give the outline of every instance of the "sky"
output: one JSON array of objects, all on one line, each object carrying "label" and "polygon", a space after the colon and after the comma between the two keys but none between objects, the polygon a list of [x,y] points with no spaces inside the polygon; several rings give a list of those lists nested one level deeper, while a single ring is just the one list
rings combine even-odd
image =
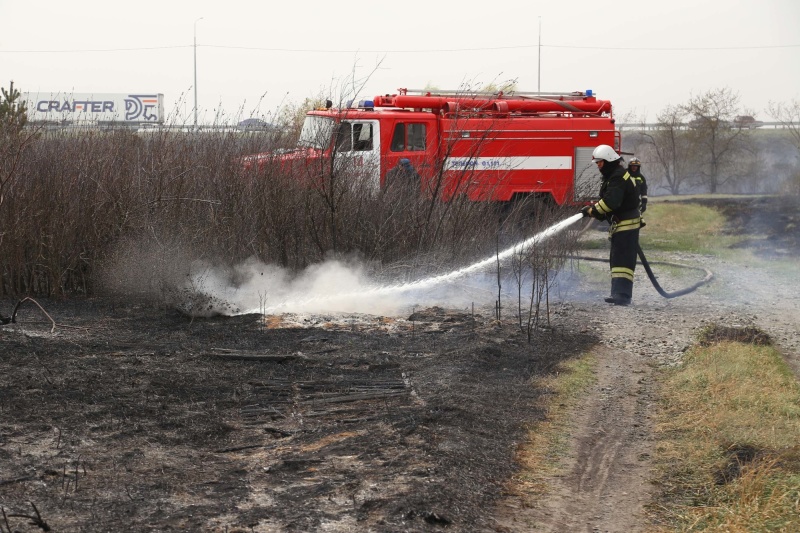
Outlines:
[{"label": "sky", "polygon": [[519,91],[568,92],[592,89],[599,98],[611,100],[616,117],[624,122],[651,121],[667,106],[680,104],[707,91],[726,87],[739,95],[741,107],[766,121],[768,103],[800,99],[800,0],[659,1],[640,0],[547,2],[509,0],[479,3],[408,0],[391,2],[271,1],[142,0],[123,4],[106,0],[38,1],[0,0],[0,85],[7,88],[11,80],[22,93],[162,93],[169,119],[183,123],[192,121],[196,88],[199,123],[229,123],[253,116],[269,120],[280,107],[301,102],[308,97],[325,96],[335,100],[395,93],[400,88],[475,89],[514,80]]}]

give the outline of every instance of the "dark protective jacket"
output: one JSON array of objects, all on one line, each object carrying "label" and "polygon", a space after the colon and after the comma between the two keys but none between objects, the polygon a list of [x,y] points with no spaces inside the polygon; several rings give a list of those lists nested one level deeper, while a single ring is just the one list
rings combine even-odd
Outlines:
[{"label": "dark protective jacket", "polygon": [[611,162],[606,162],[600,170],[603,177],[600,193],[601,199],[593,205],[590,214],[596,218],[618,224],[624,221],[636,219],[637,228],[640,216],[639,206],[640,202],[640,189],[637,181],[633,179],[621,164],[621,159]]},{"label": "dark protective jacket", "polygon": [[637,182],[639,187],[640,199],[640,212],[644,213],[647,207],[648,199],[648,189],[646,177],[642,174],[641,169],[634,171],[628,170],[629,175],[633,177]]},{"label": "dark protective jacket", "polygon": [[646,177],[642,174],[641,169],[635,172],[628,170],[629,175],[633,177],[638,182],[640,191],[640,197],[647,197],[647,184]]},{"label": "dark protective jacket", "polygon": [[638,245],[639,233],[642,224],[639,208],[640,198],[638,182],[626,170],[621,164],[621,158],[615,161],[604,163],[600,170],[603,177],[600,194],[602,198],[590,208],[589,214],[597,218],[609,220],[609,236],[611,243],[609,261],[611,276],[611,297],[607,300],[617,304],[626,305],[631,302]]}]

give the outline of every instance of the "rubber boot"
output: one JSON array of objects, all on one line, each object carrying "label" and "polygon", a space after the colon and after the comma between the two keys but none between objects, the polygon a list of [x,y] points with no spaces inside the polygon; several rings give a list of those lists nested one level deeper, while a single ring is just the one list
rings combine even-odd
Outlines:
[{"label": "rubber boot", "polygon": [[621,305],[626,306],[631,304],[632,296],[633,282],[623,278],[612,278],[611,295],[609,298],[605,298],[606,303],[612,303],[615,305]]}]

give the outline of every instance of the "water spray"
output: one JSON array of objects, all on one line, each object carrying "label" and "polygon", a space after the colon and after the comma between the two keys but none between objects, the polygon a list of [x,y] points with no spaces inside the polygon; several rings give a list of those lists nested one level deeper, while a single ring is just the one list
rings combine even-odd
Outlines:
[{"label": "water spray", "polygon": [[256,309],[243,310],[236,314],[265,314],[279,312],[285,309],[355,297],[364,298],[397,294],[428,288],[451,282],[462,277],[479,271],[497,262],[506,260],[519,252],[544,241],[582,219],[583,215],[579,213],[549,227],[533,236],[487,258],[457,270],[448,273],[399,284],[379,286],[356,291],[335,293],[322,296],[291,300],[287,300],[274,305],[261,307]]},{"label": "water spray", "polygon": [[[339,277],[347,268],[338,264],[337,278],[333,283],[329,282],[319,285],[320,278],[313,278],[315,282],[307,286],[291,288],[292,281],[283,273],[277,275],[278,287],[290,287],[290,291],[270,290],[265,294],[283,294],[283,300],[269,304],[259,294],[259,305],[255,308],[254,295],[257,291],[250,287],[240,287],[232,292],[228,282],[215,283],[212,276],[206,277],[205,273],[192,276],[192,283],[185,290],[176,308],[193,316],[212,316],[217,313],[232,316],[248,314],[273,314],[300,310],[314,310],[345,311],[347,307],[355,307],[373,314],[376,307],[381,309],[377,313],[383,313],[387,304],[396,307],[396,301],[384,302],[379,297],[394,296],[424,290],[447,284],[501,262],[552,237],[583,218],[583,213],[577,213],[549,227],[533,236],[477,262],[453,271],[408,282],[370,286],[349,271],[344,273],[351,275],[347,279]],[[650,280],[660,295],[666,298],[674,298],[692,292],[712,279],[713,275],[708,269],[670,263],[661,263],[677,267],[701,270],[706,274],[704,279],[688,288],[672,292],[665,292],[660,286],[641,248],[637,246],[637,252]],[[346,289],[341,288],[336,292],[325,292],[331,284],[338,286],[349,285]],[[607,263],[607,259],[579,256],[574,258]]]}]

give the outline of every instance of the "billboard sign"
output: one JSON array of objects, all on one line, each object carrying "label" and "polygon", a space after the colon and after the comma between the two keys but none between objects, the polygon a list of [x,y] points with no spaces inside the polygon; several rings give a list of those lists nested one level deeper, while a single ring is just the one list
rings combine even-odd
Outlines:
[{"label": "billboard sign", "polygon": [[164,120],[163,93],[43,93],[23,93],[22,98],[26,101],[29,121],[65,124],[94,123],[124,123],[137,124],[146,123],[163,124]]}]

